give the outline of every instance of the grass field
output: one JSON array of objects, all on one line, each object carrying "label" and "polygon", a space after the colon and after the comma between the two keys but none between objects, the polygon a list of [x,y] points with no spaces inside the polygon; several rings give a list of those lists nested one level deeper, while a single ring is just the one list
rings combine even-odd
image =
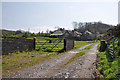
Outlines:
[{"label": "grass field", "polygon": [[75,41],[75,44],[74,49],[81,47],[88,44],[98,43],[98,41]]},{"label": "grass field", "polygon": [[[49,38],[49,37],[37,37],[37,40],[36,40],[36,50],[40,50],[45,52],[58,52],[61,51],[64,48],[63,40],[61,41],[61,43],[58,44],[56,47],[54,47],[60,41],[55,39],[58,39],[58,38]],[[49,40],[48,39],[52,40],[53,43],[49,43]],[[31,37],[27,39],[33,39],[33,37]],[[56,40],[56,41],[55,40]],[[46,42],[46,43],[45,42]],[[44,43],[45,43],[45,44]],[[43,44],[44,44],[44,45]],[[54,48],[53,47],[54,47]],[[53,48],[53,49],[52,49]]]},{"label": "grass field", "polygon": [[[58,54],[60,50],[61,51],[63,48],[63,43],[60,43],[57,47],[50,51],[50,50],[53,45],[54,44],[48,43],[46,44],[48,45],[44,45],[40,50],[39,47],[41,45],[37,44],[36,46],[36,50],[30,51],[25,51],[21,52],[11,53],[7,55],[3,55],[2,58],[3,61],[2,62],[3,75],[10,73],[12,73],[10,74],[14,73],[14,71],[29,67],[30,66],[32,66],[41,62],[47,59],[49,59],[56,56],[67,53],[65,52],[61,52],[61,54]],[[75,41],[75,45],[74,49],[75,49],[88,44],[96,43],[96,41]],[[52,38],[44,37],[38,37],[36,43],[39,41],[43,42],[47,41],[44,39],[50,39]],[[34,38],[30,38],[28,39],[32,39]]]}]

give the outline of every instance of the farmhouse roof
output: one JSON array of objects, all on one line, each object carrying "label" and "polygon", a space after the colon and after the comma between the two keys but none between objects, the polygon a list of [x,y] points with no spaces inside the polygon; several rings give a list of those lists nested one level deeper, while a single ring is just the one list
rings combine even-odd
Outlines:
[{"label": "farmhouse roof", "polygon": [[60,36],[64,34],[66,32],[64,31],[58,30],[53,33],[49,35],[51,36]]},{"label": "farmhouse roof", "polygon": [[74,30],[74,34],[81,35],[82,35],[82,33],[75,31]]},{"label": "farmhouse roof", "polygon": [[72,36],[77,37],[78,35],[81,36],[83,34],[76,31],[66,30],[64,30],[60,31],[62,30],[58,30],[56,31],[52,34],[49,35],[52,36],[62,36],[67,33]]},{"label": "farmhouse roof", "polygon": [[91,34],[89,35],[93,34],[91,32],[87,30],[88,31],[83,32],[86,34]]}]

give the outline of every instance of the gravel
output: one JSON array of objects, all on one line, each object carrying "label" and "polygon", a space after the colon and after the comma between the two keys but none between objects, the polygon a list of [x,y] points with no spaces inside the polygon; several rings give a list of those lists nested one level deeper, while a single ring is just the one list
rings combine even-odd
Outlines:
[{"label": "gravel", "polygon": [[96,53],[98,52],[97,49],[97,45],[99,44],[95,44],[95,46],[94,44],[90,50],[86,50],[86,52],[85,50],[86,54],[80,57],[79,58],[79,59],[75,61],[67,67],[64,68],[59,71],[59,73],[57,73],[51,77],[56,78],[95,78],[95,76],[93,75],[96,69],[96,63],[95,65],[96,61]]}]

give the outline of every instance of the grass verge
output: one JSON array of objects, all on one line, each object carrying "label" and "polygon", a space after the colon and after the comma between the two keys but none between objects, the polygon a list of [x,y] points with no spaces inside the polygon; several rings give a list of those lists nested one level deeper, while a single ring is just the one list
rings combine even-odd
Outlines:
[{"label": "grass verge", "polygon": [[3,77],[4,76],[8,74],[8,73],[12,74],[16,72],[15,71],[25,68],[29,67],[44,61],[47,59],[53,58],[52,57],[57,55],[58,54],[54,52],[52,53],[47,53],[43,55],[42,54],[37,52],[38,51],[34,51],[34,55],[32,52],[27,52],[16,54],[12,54],[8,56],[4,57],[3,55],[2,66]]},{"label": "grass verge", "polygon": [[97,54],[99,58],[97,61],[98,61],[97,66],[97,67],[99,71],[102,75],[101,74],[102,79],[103,77],[106,78],[117,78],[119,70],[118,72],[118,59],[114,59],[114,61],[113,62],[109,62],[107,58],[106,52],[107,54],[106,50],[105,52],[98,52],[98,54]]},{"label": "grass verge", "polygon": [[87,50],[91,49],[92,45],[93,47],[93,42],[92,44],[86,47],[85,49]]},{"label": "grass verge", "polygon": [[74,61],[80,56],[84,55],[85,53],[86,52],[81,52],[79,53],[78,53],[70,59],[65,62],[64,65],[66,65]]},{"label": "grass verge", "polygon": [[[116,38],[115,43],[115,51],[114,55],[115,53],[115,57],[111,62],[111,56],[108,52],[107,50],[103,52],[98,52],[97,55],[98,59],[97,57],[97,68],[101,74],[101,76],[99,77],[104,78],[120,78],[120,73],[119,69],[120,63],[119,65],[120,59],[119,51],[120,53],[119,49],[120,51],[120,46],[118,46],[118,41]],[[100,45],[99,43],[98,49],[100,49]]]}]

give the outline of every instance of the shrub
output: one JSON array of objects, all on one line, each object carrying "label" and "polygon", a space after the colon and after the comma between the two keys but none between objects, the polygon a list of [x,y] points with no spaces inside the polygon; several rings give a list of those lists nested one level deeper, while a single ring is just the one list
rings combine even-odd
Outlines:
[{"label": "shrub", "polygon": [[21,36],[27,38],[29,36],[31,36],[27,33],[29,32],[26,32]]}]

